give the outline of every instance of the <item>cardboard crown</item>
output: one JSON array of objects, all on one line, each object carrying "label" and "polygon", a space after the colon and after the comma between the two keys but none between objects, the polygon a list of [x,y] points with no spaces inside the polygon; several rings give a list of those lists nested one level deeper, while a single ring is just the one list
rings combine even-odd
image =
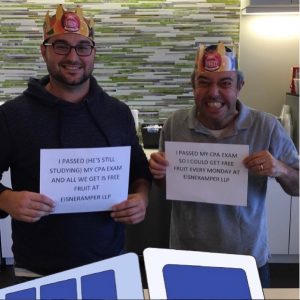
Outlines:
[{"label": "cardboard crown", "polygon": [[198,48],[195,60],[195,65],[194,70],[199,73],[204,72],[216,72],[233,71],[237,71],[237,58],[235,52],[227,47],[221,42],[216,45],[212,45],[205,47],[202,43]]},{"label": "cardboard crown", "polygon": [[74,12],[64,10],[62,4],[58,5],[56,10],[56,14],[51,17],[49,15],[49,10],[45,17],[43,28],[44,34],[44,42],[51,37],[54,36],[67,33],[74,33],[82,35],[92,40],[94,39],[94,23],[93,19],[88,20],[83,16],[83,12],[81,8],[77,6]]}]

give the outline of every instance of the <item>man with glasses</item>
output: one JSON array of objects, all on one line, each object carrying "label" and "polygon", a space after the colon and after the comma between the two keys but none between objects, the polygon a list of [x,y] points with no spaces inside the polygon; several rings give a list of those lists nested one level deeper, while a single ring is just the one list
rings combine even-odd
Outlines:
[{"label": "man with glasses", "polygon": [[[44,41],[41,46],[41,53],[50,74],[41,79],[30,79],[27,89],[17,98],[2,105],[0,109],[0,135],[3,142],[0,148],[0,174],[9,169],[11,170],[12,190],[0,183],[0,214],[2,218],[9,214],[12,218],[13,251],[15,262],[15,272],[19,282],[34,277],[51,274],[118,255],[124,251],[124,225],[137,223],[143,220],[145,215],[151,178],[146,157],[140,145],[136,134],[134,121],[130,110],[127,105],[106,94],[97,83],[92,74],[96,52],[94,40],[93,21],[85,19],[79,6],[74,12],[66,11],[59,5],[54,16],[46,15],[44,25]],[[39,194],[40,169],[40,149],[113,147],[112,146],[131,146],[129,189],[129,198],[114,206],[112,211],[62,214],[51,214],[55,209],[55,202],[45,195]]]},{"label": "man with glasses", "polygon": [[60,41],[59,40],[52,43],[50,43],[44,42],[43,45],[46,46],[52,46],[55,53],[61,55],[68,55],[73,48],[74,48],[78,56],[90,56],[95,46],[90,44],[89,42],[84,42],[79,44],[75,46],[72,46],[66,43],[64,40]]}]

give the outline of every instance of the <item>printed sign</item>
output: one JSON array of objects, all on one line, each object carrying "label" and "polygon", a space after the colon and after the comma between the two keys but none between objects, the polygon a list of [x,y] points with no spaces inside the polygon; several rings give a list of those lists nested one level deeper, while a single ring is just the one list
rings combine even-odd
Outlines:
[{"label": "printed sign", "polygon": [[66,213],[85,212],[110,210],[113,205],[121,202],[127,199],[128,194],[130,156],[130,146],[125,146],[121,147],[96,148],[74,149],[41,149],[40,179],[40,193],[45,194],[56,202],[55,213]]},{"label": "printed sign", "polygon": [[165,142],[166,159],[170,162],[166,172],[166,191],[167,199],[172,200],[188,201],[221,204],[247,206],[248,171],[242,163],[243,159],[249,154],[249,145],[238,145],[206,143]]}]

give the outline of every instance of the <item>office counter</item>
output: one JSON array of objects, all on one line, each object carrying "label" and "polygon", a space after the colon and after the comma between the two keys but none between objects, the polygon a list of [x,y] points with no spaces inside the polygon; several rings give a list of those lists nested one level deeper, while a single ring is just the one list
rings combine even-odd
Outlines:
[{"label": "office counter", "polygon": [[300,299],[299,294],[299,289],[295,288],[285,288],[287,289],[279,288],[272,288],[268,289],[264,289],[263,292],[264,290],[265,299]]},{"label": "office counter", "polygon": [[[283,299],[281,300],[288,299],[300,299],[299,296],[299,289],[295,288],[296,289],[289,288],[285,289],[279,288],[271,288],[269,289],[265,289],[263,290],[265,298],[266,299]],[[144,298],[146,299],[150,299],[149,297],[149,293],[147,289],[145,289],[144,292]]]}]

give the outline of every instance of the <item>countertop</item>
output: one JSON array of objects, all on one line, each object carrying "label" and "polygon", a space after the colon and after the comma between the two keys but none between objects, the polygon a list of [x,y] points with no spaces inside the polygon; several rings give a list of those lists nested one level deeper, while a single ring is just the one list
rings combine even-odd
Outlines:
[{"label": "countertop", "polygon": [[[269,288],[263,290],[265,298],[266,299],[300,299],[299,294],[299,292],[300,290],[296,288]],[[144,292],[144,298],[146,299],[150,299],[149,296],[149,294],[147,289],[145,289]]]},{"label": "countertop", "polygon": [[299,292],[300,290],[296,288],[271,288],[269,289],[265,289],[263,290],[265,297],[265,299],[300,299],[299,294],[300,296]]}]

